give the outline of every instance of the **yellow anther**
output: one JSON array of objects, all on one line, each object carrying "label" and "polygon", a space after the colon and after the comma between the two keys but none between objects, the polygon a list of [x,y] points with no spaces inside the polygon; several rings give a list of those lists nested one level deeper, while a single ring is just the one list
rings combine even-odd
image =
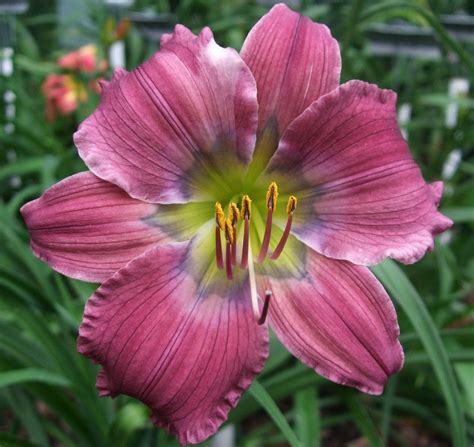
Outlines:
[{"label": "yellow anther", "polygon": [[234,242],[233,226],[232,222],[230,218],[229,218],[225,220],[225,233],[226,241],[231,244]]},{"label": "yellow anther", "polygon": [[222,230],[226,229],[225,228],[225,217],[224,212],[220,203],[216,201],[215,206],[215,211],[216,225]]},{"label": "yellow anther", "polygon": [[240,215],[240,213],[236,203],[232,202],[229,205],[229,211],[228,216],[232,223],[232,225],[236,225],[237,221],[238,222]]},{"label": "yellow anther", "polygon": [[241,208],[241,215],[243,219],[246,218],[250,221],[251,211],[251,205],[252,201],[248,195],[244,195],[242,199]]},{"label": "yellow anther", "polygon": [[276,182],[272,182],[269,186],[266,194],[266,198],[267,208],[274,210],[276,210],[278,195],[278,188]]},{"label": "yellow anther", "polygon": [[293,213],[296,209],[298,201],[296,197],[294,196],[290,196],[288,200],[287,206],[286,210],[288,215],[293,214]]}]

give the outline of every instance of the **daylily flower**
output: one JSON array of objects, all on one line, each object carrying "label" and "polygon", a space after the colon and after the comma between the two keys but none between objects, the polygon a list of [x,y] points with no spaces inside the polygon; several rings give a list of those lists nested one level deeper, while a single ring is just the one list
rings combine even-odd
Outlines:
[{"label": "daylily flower", "polygon": [[99,79],[94,79],[84,80],[78,73],[91,73],[99,71],[104,72],[107,68],[107,61],[103,60],[97,63],[97,47],[91,44],[82,47],[59,58],[57,62],[58,66],[63,69],[72,71],[77,73],[58,74],[53,73],[48,76],[43,83],[42,90],[46,99],[46,115],[49,122],[54,121],[58,114],[63,115],[68,115],[77,110],[80,104],[87,102],[88,98],[88,90],[94,93],[100,93]]},{"label": "daylily flower", "polygon": [[87,101],[88,94],[84,84],[70,75],[49,74],[41,86],[46,99],[46,114],[48,121],[54,121],[58,114],[67,115],[73,112],[78,108],[79,104]]},{"label": "daylily flower", "polygon": [[172,431],[183,444],[201,442],[216,431],[264,365],[268,352],[268,322],[288,351],[329,380],[379,395],[388,377],[402,368],[403,356],[395,310],[386,292],[367,267],[390,257],[405,263],[415,262],[433,247],[433,237],[453,224],[436,210],[442,194],[442,182],[426,184],[397,126],[394,93],[358,80],[339,85],[341,63],[338,45],[324,25],[317,24],[279,4],[263,17],[249,33],[240,53],[216,44],[208,27],[197,36],[181,25],[162,39],[160,51],[132,72],[117,69],[111,82],[105,83],[99,108],[83,122],[74,137],[80,155],[90,170],[59,181],[40,198],[21,208],[31,235],[33,252],[59,272],[78,279],[103,282],[86,306],[78,342],[79,351],[103,366],[96,381],[100,396],[115,396],[120,393],[136,397],[151,407],[153,423]]},{"label": "daylily flower", "polygon": [[81,47],[74,51],[67,53],[58,59],[57,63],[61,68],[76,71],[81,71],[87,73],[91,73],[97,71],[105,71],[107,68],[107,62],[104,60],[97,62],[97,55],[98,51],[96,45],[90,44]]}]

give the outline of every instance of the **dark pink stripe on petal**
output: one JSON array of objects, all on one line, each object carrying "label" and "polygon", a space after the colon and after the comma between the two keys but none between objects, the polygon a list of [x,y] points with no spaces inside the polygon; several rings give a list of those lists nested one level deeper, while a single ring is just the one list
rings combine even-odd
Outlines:
[{"label": "dark pink stripe on petal", "polygon": [[399,330],[395,310],[388,296],[381,285],[366,267],[354,265],[348,262],[329,259],[308,248],[306,255],[306,274],[303,278],[281,279],[281,275],[266,275],[259,278],[261,288],[273,291],[269,314],[271,326],[281,341],[294,355],[321,375],[337,383],[355,387],[364,392],[375,394],[380,394],[388,377],[401,369],[403,362],[403,352],[398,340]]},{"label": "dark pink stripe on petal", "polygon": [[220,175],[225,183],[230,166],[246,165],[252,157],[257,123],[257,105],[255,81],[250,71],[235,50],[221,47],[215,43],[210,30],[205,28],[198,37],[179,24],[173,34],[166,37],[162,49],[142,65],[128,74],[123,71],[118,72],[104,90],[98,109],[82,123],[74,138],[80,155],[88,166],[96,175],[125,189],[132,197],[156,203],[176,203],[208,198],[209,182]]},{"label": "dark pink stripe on petal", "polygon": [[97,380],[97,386],[101,395],[127,394],[140,399],[152,408],[154,423],[171,431],[182,444],[202,442],[216,431],[225,420],[230,409],[236,405],[243,391],[249,387],[253,379],[262,369],[268,353],[268,331],[266,327],[257,325],[252,312],[248,284],[240,286],[230,283],[226,294],[208,290],[206,285],[187,271],[189,267],[189,244],[175,243],[151,249],[118,272],[102,285],[87,303],[78,341],[78,350],[104,367]]},{"label": "dark pink stripe on petal", "polygon": [[67,178],[50,188],[38,199],[28,203],[21,210],[31,236],[31,245],[34,253],[56,270],[68,276],[88,281],[102,282],[130,261],[158,243],[162,242],[166,239],[159,229],[147,223],[146,219],[156,214],[158,206],[132,199],[123,190],[112,184],[104,181],[89,172],[84,172]]},{"label": "dark pink stripe on petal", "polygon": [[339,86],[341,62],[338,44],[325,25],[318,24],[292,11],[282,3],[272,8],[251,30],[244,43],[240,54],[250,68],[257,82],[259,109],[259,132],[270,124],[276,128],[277,134],[281,135],[288,125],[315,100]]},{"label": "dark pink stripe on petal", "polygon": [[[452,225],[452,221],[436,211],[442,192],[442,183],[426,184],[400,132],[396,118],[395,93],[361,81],[350,81],[312,104],[286,131],[268,169],[270,176],[280,171],[288,181],[287,186],[299,199],[293,232],[301,240],[319,252],[330,257],[348,260],[358,264],[373,265],[389,256],[405,263],[417,262],[433,245],[433,236],[444,231]],[[293,179],[302,179],[294,184]]]}]

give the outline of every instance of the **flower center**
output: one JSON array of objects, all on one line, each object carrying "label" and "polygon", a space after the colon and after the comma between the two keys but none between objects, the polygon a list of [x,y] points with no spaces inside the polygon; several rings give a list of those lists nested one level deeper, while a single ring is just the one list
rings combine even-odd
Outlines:
[{"label": "flower center", "polygon": [[[216,264],[218,268],[225,271],[228,280],[233,280],[235,268],[248,269],[252,302],[258,323],[263,324],[265,320],[272,292],[266,291],[262,311],[259,315],[254,266],[254,261],[251,246],[249,242],[250,223],[252,212],[252,199],[247,195],[243,195],[240,211],[235,201],[230,203],[227,219],[220,202],[215,203],[215,240]],[[265,203],[267,210],[263,239],[255,262],[262,263],[268,258],[273,261],[278,259],[283,251],[289,236],[295,211],[297,206],[297,199],[294,195],[289,197],[286,210],[288,218],[284,230],[278,243],[273,251],[269,254],[271,234],[273,223],[273,215],[276,209],[278,200],[278,185],[272,181],[267,190]],[[243,233],[239,263],[237,256],[239,225],[243,225]],[[224,258],[221,233],[224,233],[225,241],[225,260]]]}]

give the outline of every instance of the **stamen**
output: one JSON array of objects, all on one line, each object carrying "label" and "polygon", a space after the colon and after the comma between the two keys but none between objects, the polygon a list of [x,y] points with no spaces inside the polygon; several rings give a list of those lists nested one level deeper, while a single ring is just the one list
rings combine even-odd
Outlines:
[{"label": "stamen", "polygon": [[242,199],[241,212],[242,217],[244,221],[244,230],[242,250],[242,254],[241,261],[240,265],[241,269],[246,269],[248,265],[249,241],[249,224],[251,213],[251,200],[248,195],[244,195]]},{"label": "stamen", "polygon": [[236,203],[232,202],[229,205],[229,219],[230,219],[233,226],[235,226],[237,223],[240,217],[240,213]]},{"label": "stamen", "polygon": [[277,182],[271,182],[267,191],[266,196],[267,208],[272,208],[272,210],[276,210],[278,195],[278,187],[276,183]]},{"label": "stamen", "polygon": [[232,245],[234,241],[234,237],[232,223],[230,219],[225,220],[225,226],[226,248],[226,275],[229,280],[233,280],[233,274],[232,253]]},{"label": "stamen", "polygon": [[241,216],[244,220],[246,217],[249,221],[250,220],[251,212],[251,205],[252,201],[248,195],[244,195],[242,199],[241,208]]},{"label": "stamen", "polygon": [[265,297],[262,310],[260,317],[258,321],[258,325],[261,325],[265,323],[269,308],[270,303],[270,299],[272,295],[272,293],[270,290],[266,290],[265,295]]},{"label": "stamen", "polygon": [[283,250],[288,239],[292,224],[293,214],[296,209],[297,205],[297,198],[294,196],[290,196],[288,201],[287,208],[288,219],[283,233],[279,242],[273,253],[270,257],[270,259],[275,260],[280,256]]},{"label": "stamen", "polygon": [[272,182],[269,187],[267,191],[266,197],[267,209],[267,216],[266,220],[265,231],[259,255],[257,261],[260,263],[264,261],[268,251],[271,236],[272,222],[272,217],[273,213],[276,208],[278,196],[278,188],[276,183]]},{"label": "stamen", "polygon": [[232,224],[233,240],[234,241],[232,245],[232,262],[234,266],[236,263],[237,235],[237,232],[236,225],[239,219],[240,215],[238,208],[236,203],[232,202],[229,205],[229,218]]},{"label": "stamen", "polygon": [[286,210],[288,215],[293,214],[296,209],[298,201],[296,197],[294,196],[290,196],[288,200],[287,206]]},{"label": "stamen", "polygon": [[224,264],[223,259],[221,239],[221,230],[223,230],[225,226],[225,219],[223,210],[221,204],[218,202],[216,202],[215,207],[215,216],[216,220],[215,237],[216,259],[216,264],[219,269],[223,269]]},{"label": "stamen", "polygon": [[220,203],[221,202],[216,202],[215,205],[215,209],[216,225],[222,230],[226,229],[225,228],[225,217],[223,209]]}]

